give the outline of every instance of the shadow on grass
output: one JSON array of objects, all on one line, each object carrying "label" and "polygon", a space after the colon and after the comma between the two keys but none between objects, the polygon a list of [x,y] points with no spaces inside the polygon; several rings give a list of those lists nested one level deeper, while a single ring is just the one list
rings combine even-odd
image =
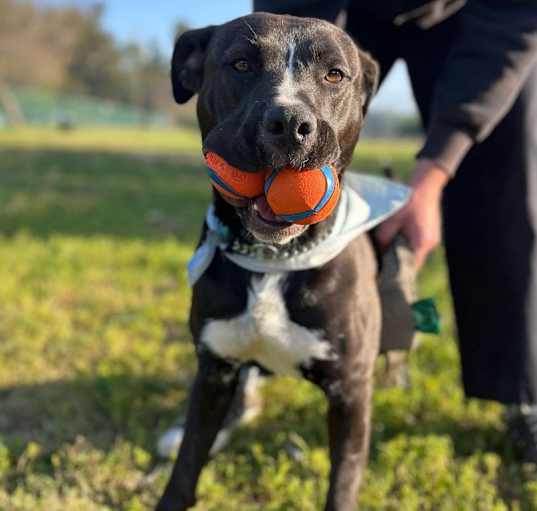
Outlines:
[{"label": "shadow on grass", "polygon": [[157,434],[170,425],[185,405],[188,382],[157,377],[137,377],[127,373],[112,376],[92,378],[87,377],[36,384],[14,386],[0,391],[0,437],[16,457],[30,441],[39,444],[44,455],[54,451],[64,444],[72,441],[79,436],[85,437],[92,445],[108,451],[118,438],[123,438],[149,451],[153,451]]},{"label": "shadow on grass", "polygon": [[[46,238],[56,234],[79,236],[113,236],[121,238],[156,239],[171,235],[187,242],[195,242],[210,196],[210,189],[202,159],[191,152],[180,156],[96,150],[10,148],[0,150],[0,234],[11,236],[20,231],[25,231],[37,237]],[[362,155],[359,151],[352,168],[367,172],[380,172],[383,157],[374,152]],[[409,164],[406,153],[395,158],[396,167],[404,174]]]},{"label": "shadow on grass", "polygon": [[157,239],[173,234],[183,241],[192,242],[196,240],[201,222],[210,194],[204,166],[191,156],[130,155],[110,152],[11,149],[0,151],[0,233],[9,236],[21,231],[44,238],[57,234],[91,236],[102,235],[122,238]]}]

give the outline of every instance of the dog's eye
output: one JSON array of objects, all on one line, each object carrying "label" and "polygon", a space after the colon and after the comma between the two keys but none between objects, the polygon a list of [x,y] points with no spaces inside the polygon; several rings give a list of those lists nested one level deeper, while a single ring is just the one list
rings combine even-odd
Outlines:
[{"label": "dog's eye", "polygon": [[232,63],[232,67],[238,72],[243,73],[250,71],[250,67],[248,63],[245,59],[239,59]]},{"label": "dog's eye", "polygon": [[336,68],[334,68],[329,70],[325,77],[325,80],[333,84],[338,83],[342,81],[344,77],[344,73],[340,70]]}]

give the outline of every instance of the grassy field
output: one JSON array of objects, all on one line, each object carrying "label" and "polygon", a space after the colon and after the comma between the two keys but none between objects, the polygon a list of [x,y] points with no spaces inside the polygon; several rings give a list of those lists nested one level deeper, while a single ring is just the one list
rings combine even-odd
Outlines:
[{"label": "grassy field", "polygon": [[[184,268],[196,239],[210,190],[201,164],[198,136],[195,132],[85,129],[69,133],[40,130],[0,131],[0,511],[139,511],[151,508],[161,491],[172,465],[155,456],[155,440],[179,414],[196,365],[186,325],[189,297]],[[437,297],[445,320],[440,338],[425,338],[411,358],[411,388],[377,389],[374,401],[374,426],[370,463],[360,500],[362,510],[433,511],[463,511],[537,510],[537,484],[534,467],[517,464],[506,438],[499,405],[464,400],[459,381],[459,366],[442,258],[438,253],[422,275],[422,294]],[[265,412],[255,423],[238,431],[228,448],[213,459],[201,479],[197,511],[311,511],[321,509],[328,467],[324,420],[325,404],[321,393],[306,383],[274,378],[265,388]],[[356,168],[373,171],[388,163],[405,171],[411,167],[416,144],[363,142],[357,154]],[[303,460],[292,461],[285,448],[290,442],[303,448]]]}]

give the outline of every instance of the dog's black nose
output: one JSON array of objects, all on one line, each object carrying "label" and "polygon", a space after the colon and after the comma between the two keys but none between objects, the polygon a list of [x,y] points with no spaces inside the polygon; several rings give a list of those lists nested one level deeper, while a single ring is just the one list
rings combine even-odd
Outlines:
[{"label": "dog's black nose", "polygon": [[308,141],[313,139],[315,135],[317,122],[313,114],[302,108],[282,106],[274,106],[266,111],[263,120],[263,129],[265,133],[265,137],[272,143],[276,145],[284,143],[292,146],[301,145],[306,145]]}]

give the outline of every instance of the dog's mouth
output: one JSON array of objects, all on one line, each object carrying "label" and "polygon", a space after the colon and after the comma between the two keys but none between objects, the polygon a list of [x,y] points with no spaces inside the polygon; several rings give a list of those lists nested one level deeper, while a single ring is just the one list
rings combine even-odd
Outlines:
[{"label": "dog's mouth", "polygon": [[[224,201],[233,206],[248,236],[252,237],[258,242],[283,245],[302,234],[308,229],[309,225],[290,222],[279,216],[273,211],[264,195],[251,198],[243,198],[233,197],[217,190],[217,192]],[[245,165],[241,158],[239,162],[233,158],[238,158],[236,152],[228,156],[224,150],[227,146],[215,146],[205,139],[203,150],[204,154],[211,152],[218,154],[224,154],[223,159],[230,164],[238,168],[267,169],[291,166],[300,171],[303,165],[299,166],[294,165],[295,161],[287,154],[277,164],[277,155],[271,153],[270,159],[257,144],[257,152],[253,161],[256,163]],[[319,155],[303,161],[311,163],[311,168],[320,168],[326,165],[335,167],[340,154],[339,145],[331,151],[323,151],[323,156]],[[271,160],[270,164],[266,163],[267,158]]]},{"label": "dog's mouth", "polygon": [[264,196],[260,196],[234,205],[244,227],[257,241],[274,244],[285,244],[301,234],[306,230],[308,226],[288,222],[274,213]]},{"label": "dog's mouth", "polygon": [[250,201],[249,202],[248,207],[252,209],[254,214],[263,222],[276,227],[283,227],[291,225],[290,223],[275,214],[266,200],[265,196],[260,196]]},{"label": "dog's mouth", "polygon": [[[283,245],[302,234],[308,229],[309,225],[293,223],[274,213],[264,194],[251,199],[241,198],[233,198],[227,195],[220,194],[223,199],[235,208],[236,213],[239,217],[244,228],[256,241],[264,243]],[[332,162],[322,164],[335,166],[335,159],[331,158],[324,161]]]}]

